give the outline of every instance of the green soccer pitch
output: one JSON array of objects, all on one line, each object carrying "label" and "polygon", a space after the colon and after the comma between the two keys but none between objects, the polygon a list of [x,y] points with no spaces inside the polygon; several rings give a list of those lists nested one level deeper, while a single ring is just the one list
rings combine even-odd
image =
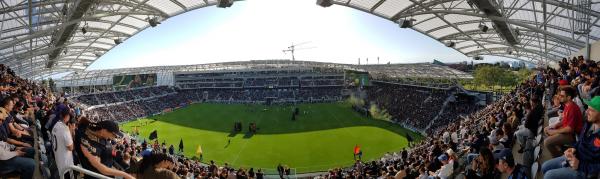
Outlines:
[{"label": "green soccer pitch", "polygon": [[[292,122],[291,117],[294,106],[274,106],[231,104],[195,104],[164,114],[137,120],[122,124],[121,128],[127,132],[131,132],[134,126],[138,126],[140,136],[147,139],[152,131],[157,130],[159,143],[166,142],[168,147],[171,143],[177,149],[181,138],[184,143],[184,154],[188,157],[196,156],[197,147],[201,146],[203,154],[202,162],[207,163],[212,160],[221,165],[227,163],[236,168],[240,167],[249,168],[274,170],[279,163],[286,165],[300,173],[323,171],[333,168],[350,166],[353,162],[353,154],[354,146],[358,144],[363,152],[362,160],[378,159],[388,152],[400,151],[408,145],[405,135],[409,134],[417,140],[421,140],[421,136],[408,130],[388,122],[367,118],[353,111],[348,103],[326,103],[322,104],[299,104],[300,113],[296,120]],[[256,123],[259,129],[257,133],[253,135],[248,134],[248,125],[252,122]],[[232,133],[235,121],[243,122],[242,132]]]}]

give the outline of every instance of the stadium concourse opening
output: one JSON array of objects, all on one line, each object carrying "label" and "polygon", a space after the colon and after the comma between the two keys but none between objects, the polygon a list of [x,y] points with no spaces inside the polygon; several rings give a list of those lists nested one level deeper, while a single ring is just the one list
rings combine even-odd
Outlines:
[{"label": "stadium concourse opening", "polygon": [[[441,62],[401,64],[360,62],[353,64],[296,60],[296,47],[307,43],[294,43],[282,52],[291,54],[291,59],[275,59],[208,63],[191,65],[173,65],[169,61],[161,66],[91,70],[87,68],[118,45],[125,46],[132,37],[145,29],[167,24],[166,19],[204,7],[235,8],[236,0],[132,0],[122,1],[100,0],[1,0],[0,6],[0,178],[163,178],[167,179],[190,178],[459,178],[598,178],[600,170],[600,69],[597,61],[600,57],[600,3],[592,0],[559,1],[555,0],[422,0],[316,0],[316,5],[331,10],[333,5],[357,10],[382,19],[402,29],[411,29],[452,50],[474,60],[502,57],[518,60],[538,67],[508,92],[498,93],[467,90],[459,82],[473,79],[472,73],[459,70]],[[332,31],[323,27],[319,33],[332,35],[351,30]],[[425,53],[442,52],[432,44]],[[347,54],[360,50],[341,48]],[[341,37],[337,45],[350,44]]]}]

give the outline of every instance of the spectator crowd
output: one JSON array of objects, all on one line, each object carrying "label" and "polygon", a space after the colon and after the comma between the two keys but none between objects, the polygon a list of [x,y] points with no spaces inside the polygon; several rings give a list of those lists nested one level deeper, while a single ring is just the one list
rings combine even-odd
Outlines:
[{"label": "spectator crowd", "polygon": [[[529,153],[532,148],[530,144],[536,134],[543,133],[542,147],[552,158],[541,163],[541,172],[544,178],[581,178],[596,177],[600,169],[600,93],[598,89],[600,71],[596,62],[579,58],[562,60],[558,69],[539,69],[536,74],[490,105],[480,109],[451,104],[443,111],[444,104],[452,93],[446,90],[428,89],[400,86],[382,83],[368,89],[368,99],[385,107],[394,117],[419,128],[427,127],[429,121],[441,113],[428,135],[414,146],[395,153],[390,153],[377,160],[367,162],[359,160],[352,166],[332,169],[325,174],[315,178],[450,178],[461,174],[468,178],[496,178],[503,174],[513,178],[531,178],[537,174],[526,172],[535,160],[517,162],[512,152],[512,146],[518,147],[520,152]],[[204,164],[192,159],[177,156],[172,145],[140,141],[121,132],[116,121],[126,120],[190,102],[194,99],[203,100],[210,96],[214,99],[253,99],[274,95],[274,90],[235,90],[211,91],[207,89],[192,91],[161,87],[155,87],[79,96],[74,102],[22,78],[17,77],[14,72],[4,65],[0,65],[0,175],[16,173],[22,178],[34,178],[35,173],[42,173],[47,178],[69,177],[69,166],[80,165],[86,169],[106,176],[127,178],[264,178],[264,171],[260,169],[233,168],[226,164],[218,166],[212,161]],[[332,91],[315,88],[300,89],[289,91],[277,91],[278,94],[303,96],[302,90],[310,90],[303,93],[310,98],[322,98],[338,94],[339,88],[328,88]],[[78,108],[78,102],[97,107],[88,111]],[[43,162],[33,160],[40,154],[45,155]],[[36,164],[42,170],[51,172],[35,172]],[[544,121],[545,114],[550,117],[548,121]]]}]

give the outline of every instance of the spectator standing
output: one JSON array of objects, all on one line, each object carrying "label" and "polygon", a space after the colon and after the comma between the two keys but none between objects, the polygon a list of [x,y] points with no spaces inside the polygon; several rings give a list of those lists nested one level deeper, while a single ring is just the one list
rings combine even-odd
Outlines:
[{"label": "spectator standing", "polygon": [[[80,156],[80,161],[83,167],[88,170],[110,176],[118,176],[123,177],[126,179],[133,179],[134,177],[122,171],[111,168],[113,164],[113,159],[112,154],[113,148],[110,141],[118,137],[122,137],[122,134],[119,130],[118,124],[113,121],[103,121],[96,123],[81,120],[75,138],[75,146],[78,156]],[[86,176],[86,178],[92,178],[94,177]]]},{"label": "spectator standing", "polygon": [[70,117],[70,113],[68,108],[64,108],[59,112],[62,119],[55,124],[52,130],[52,138],[51,136],[53,150],[56,163],[58,169],[59,175],[65,175],[65,178],[70,178],[68,174],[65,173],[69,166],[73,166],[74,165],[72,152],[74,148],[72,137],[74,128],[73,124],[69,123]]}]

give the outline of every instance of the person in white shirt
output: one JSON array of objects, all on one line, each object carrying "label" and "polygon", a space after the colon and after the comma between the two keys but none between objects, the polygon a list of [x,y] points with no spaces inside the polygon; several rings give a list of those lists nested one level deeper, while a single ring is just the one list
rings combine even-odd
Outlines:
[{"label": "person in white shirt", "polygon": [[458,135],[456,131],[453,131],[451,134],[451,138],[453,143],[456,144],[460,143],[459,142],[459,140]]},{"label": "person in white shirt", "polygon": [[73,135],[74,125],[69,123],[70,118],[70,114],[69,109],[66,108],[61,111],[62,120],[58,121],[54,126],[52,130],[52,134],[51,138],[53,146],[54,155],[57,167],[59,172],[59,176],[64,175],[69,176],[65,173],[68,167],[74,165],[72,152],[74,148],[72,136]]},{"label": "person in white shirt", "polygon": [[15,146],[0,140],[0,172],[11,172],[15,171],[19,173],[21,179],[32,179],[35,168],[35,162],[33,159],[24,157],[25,153]]},{"label": "person in white shirt", "polygon": [[429,178],[433,179],[437,177],[442,178],[440,179],[445,179],[451,176],[453,172],[453,162],[455,161],[449,161],[449,157],[445,154],[443,154],[439,156],[438,159],[443,165],[438,171],[434,172],[430,172],[430,174]]}]

